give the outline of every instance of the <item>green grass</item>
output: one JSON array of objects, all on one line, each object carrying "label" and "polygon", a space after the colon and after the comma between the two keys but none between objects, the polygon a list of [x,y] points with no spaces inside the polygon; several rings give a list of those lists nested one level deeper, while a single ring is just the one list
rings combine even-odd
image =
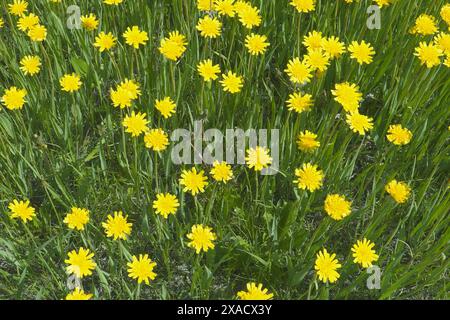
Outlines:
[{"label": "green grass", "polygon": [[[0,29],[0,94],[12,85],[28,90],[27,103],[22,111],[0,110],[0,299],[63,299],[69,291],[66,286],[65,260],[69,251],[84,246],[94,251],[98,267],[92,276],[83,280],[84,289],[99,299],[151,299],[206,298],[231,299],[251,281],[263,283],[278,299],[448,299],[449,212],[449,148],[450,84],[449,69],[443,66],[426,69],[412,53],[422,38],[408,33],[420,13],[429,13],[438,18],[440,9],[447,1],[402,0],[382,10],[381,30],[369,30],[366,26],[368,0],[353,5],[340,1],[318,0],[316,12],[299,16],[286,0],[252,0],[261,10],[263,24],[255,30],[268,36],[271,46],[264,56],[252,59],[243,45],[246,31],[236,19],[223,18],[224,32],[218,40],[206,41],[195,29],[199,14],[193,0],[127,0],[119,7],[109,7],[98,1],[63,1],[59,4],[30,0],[29,11],[38,14],[49,31],[43,46],[34,44],[15,26],[17,18],[8,16],[6,0],[0,7],[6,25]],[[135,141],[123,131],[121,123],[125,113],[112,106],[108,90],[125,78],[133,78],[140,82],[143,94],[133,108],[147,114],[153,127],[160,126],[169,132],[177,128],[193,128],[193,120],[206,120],[205,128],[280,128],[280,175],[263,177],[242,166],[234,166],[235,180],[225,185],[211,182],[206,191],[195,199],[181,190],[178,181],[182,167],[171,164],[170,149],[158,155],[146,149],[141,139]],[[377,53],[372,64],[359,67],[347,54],[332,64],[323,77],[315,77],[306,89],[316,100],[313,111],[299,115],[288,112],[285,102],[294,89],[284,71],[289,59],[305,53],[301,38],[311,30],[338,36],[348,44],[354,39],[371,42]],[[374,129],[364,138],[352,133],[344,121],[342,109],[330,96],[335,84],[344,81],[356,82],[364,94],[362,112],[374,118]],[[94,12],[101,20],[100,29],[119,36],[119,44],[110,55],[99,53],[92,45],[96,32],[66,29],[66,7],[79,2],[83,13]],[[199,60],[210,57],[220,64],[223,70],[232,70],[245,76],[245,85],[241,93],[234,95],[225,94],[217,81],[210,87],[202,82],[195,70]],[[362,236],[375,242],[382,274],[381,290],[367,290],[365,271],[353,263],[350,248]],[[148,286],[139,286],[127,276],[126,263],[130,255],[148,253],[157,263],[157,278]],[[313,194],[298,190],[293,182],[295,169],[308,160],[317,163],[327,175],[324,187]],[[314,273],[315,254],[323,247],[336,254],[343,265],[339,282],[328,285],[319,282]],[[105,237],[101,223],[114,210],[123,210],[133,223],[133,232],[128,241],[119,243]],[[195,222],[211,225],[218,236],[215,249],[199,256],[187,245],[186,235]],[[188,51],[177,64],[165,60],[157,49],[161,38],[173,30],[178,30],[189,39]],[[341,222],[331,221],[322,208],[327,193],[342,193],[353,201],[353,213]],[[179,197],[181,206],[176,216],[165,221],[154,214],[151,204],[157,192],[173,192]],[[27,225],[9,218],[8,203],[14,199],[29,199],[37,209],[37,218]],[[84,232],[70,231],[62,221],[72,206],[85,207],[91,211],[91,221]],[[414,191],[407,204],[397,205],[383,189],[392,178],[408,182]],[[150,42],[134,54],[121,37],[127,26],[137,25],[149,33]],[[415,136],[409,145],[398,148],[385,139],[389,124],[400,123],[412,131]],[[318,133],[322,147],[310,155],[298,151],[295,142],[297,134],[306,129]],[[24,76],[19,69],[19,59],[28,54],[38,54],[44,63],[40,74],[34,77]],[[154,109],[154,99],[169,95],[177,101],[177,114],[169,120],[163,120]],[[72,95],[60,91],[58,80],[64,73],[78,72],[84,84],[80,91]],[[440,19],[440,30],[448,30]]]}]

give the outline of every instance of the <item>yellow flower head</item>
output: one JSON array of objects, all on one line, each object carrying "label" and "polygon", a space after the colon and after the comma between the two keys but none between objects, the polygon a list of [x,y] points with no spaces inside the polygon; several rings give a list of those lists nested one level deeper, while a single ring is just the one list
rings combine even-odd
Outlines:
[{"label": "yellow flower head", "polygon": [[128,27],[126,31],[124,32],[123,36],[125,39],[127,44],[135,48],[136,49],[138,49],[140,45],[145,45],[148,40],[149,40],[147,32],[143,31],[140,30],[138,26],[133,26],[132,28]]},{"label": "yellow flower head", "polygon": [[318,169],[317,165],[309,163],[301,165],[303,166],[295,170],[295,174],[298,180],[294,180],[294,183],[297,183],[299,188],[304,190],[308,190],[312,192],[321,188],[323,183],[324,177],[323,171]]},{"label": "yellow flower head", "polygon": [[341,268],[341,264],[339,262],[336,258],[336,254],[329,254],[326,249],[324,249],[318,253],[315,263],[315,269],[319,278],[319,280],[325,283],[330,282],[328,283],[333,283],[337,281],[340,276],[337,270]]},{"label": "yellow flower head", "polygon": [[40,58],[37,56],[26,56],[21,59],[20,63],[21,67],[20,68],[22,72],[26,75],[30,75],[32,76],[40,72],[40,68],[41,64]]},{"label": "yellow flower head", "polygon": [[122,0],[103,0],[104,3],[108,5],[116,5],[116,6],[122,3],[124,1]]},{"label": "yellow flower head", "polygon": [[262,284],[258,284],[251,282],[253,283],[247,283],[246,287],[248,291],[239,291],[237,294],[238,298],[242,300],[269,300],[273,298],[273,294],[268,292],[268,289],[263,288]]},{"label": "yellow flower head", "polygon": [[229,92],[233,94],[240,92],[243,86],[243,78],[230,71],[228,73],[223,75],[223,80],[220,81],[225,92]]},{"label": "yellow flower head", "polygon": [[113,103],[114,107],[119,107],[122,109],[127,107],[131,107],[133,101],[131,92],[129,90],[122,88],[118,88],[117,90],[111,89],[110,94],[111,99]]},{"label": "yellow flower head", "polygon": [[190,192],[194,196],[199,193],[203,193],[205,188],[208,184],[207,179],[204,175],[204,171],[197,172],[196,168],[192,168],[190,171],[186,170],[183,170],[179,181],[182,186],[184,186],[183,191],[186,192]]},{"label": "yellow flower head", "polygon": [[440,11],[440,15],[445,22],[450,26],[450,3],[447,3],[442,7]]},{"label": "yellow flower head", "polygon": [[63,222],[67,224],[70,229],[75,229],[81,231],[85,229],[85,225],[88,223],[89,219],[89,211],[90,210],[73,207],[75,208],[72,208],[70,213],[67,214]]},{"label": "yellow flower head", "polygon": [[375,52],[372,46],[368,43],[367,44],[364,40],[359,43],[356,41],[351,41],[353,42],[349,45],[348,50],[351,54],[351,58],[356,59],[359,64],[369,64],[373,61],[373,57],[372,57],[375,53]]},{"label": "yellow flower head", "polygon": [[144,255],[140,254],[139,257],[133,256],[131,262],[127,263],[128,269],[128,276],[133,279],[137,279],[138,284],[144,282],[148,285],[150,284],[150,280],[154,280],[156,278],[157,274],[153,271],[157,264],[151,260],[147,254]]},{"label": "yellow flower head", "polygon": [[317,135],[307,130],[303,132],[302,132],[298,135],[297,142],[298,149],[305,152],[311,152],[315,150],[320,147],[320,143],[317,139]]},{"label": "yellow flower head", "polygon": [[35,216],[36,216],[35,209],[31,206],[29,201],[23,201],[13,200],[13,202],[9,203],[8,207],[10,210],[11,218],[14,219],[18,218],[22,220],[23,223],[27,223],[28,221],[32,221]]},{"label": "yellow flower head", "polygon": [[164,219],[167,219],[170,214],[175,214],[180,204],[176,196],[169,193],[163,194],[165,193],[159,193],[161,194],[157,194],[156,199],[153,203],[153,209],[154,207],[156,213],[164,217]]},{"label": "yellow flower head", "polygon": [[85,249],[81,247],[78,252],[74,250],[68,253],[68,259],[65,260],[65,263],[69,265],[66,268],[68,274],[73,274],[81,279],[86,276],[92,275],[92,270],[96,267],[96,263],[91,259],[94,257],[94,253],[91,253],[89,249]]},{"label": "yellow flower head", "polygon": [[163,56],[170,60],[176,61],[183,55],[186,50],[186,46],[187,44],[185,36],[176,31],[169,33],[169,37],[163,39],[160,44],[159,50]]},{"label": "yellow flower head", "polygon": [[212,11],[215,9],[214,0],[197,0],[197,6],[198,10],[203,11]]},{"label": "yellow flower head", "polygon": [[308,83],[312,77],[312,71],[313,71],[309,65],[304,61],[302,62],[299,58],[295,58],[291,60],[290,60],[285,71],[288,75],[290,78],[291,82],[295,83],[296,84],[301,84]]},{"label": "yellow flower head", "polygon": [[38,24],[39,24],[39,17],[32,13],[28,14],[30,15],[24,15],[20,17],[17,24],[19,29],[20,30],[25,32],[33,27]]},{"label": "yellow flower head", "polygon": [[411,191],[411,189],[407,184],[403,182],[399,182],[395,180],[391,180],[386,186],[385,189],[397,203],[401,204],[405,203],[408,199],[410,195]]},{"label": "yellow flower head", "polygon": [[312,95],[308,94],[294,93],[289,95],[289,99],[287,102],[289,111],[294,111],[298,113],[306,112],[311,110],[311,106],[312,106],[314,102],[312,98]]},{"label": "yellow flower head", "polygon": [[359,105],[362,100],[362,95],[359,91],[359,87],[355,84],[344,82],[346,83],[335,84],[335,90],[331,91],[334,97],[334,100],[342,105],[345,111],[348,112],[353,113],[358,111]]},{"label": "yellow flower head", "polygon": [[388,130],[387,139],[391,142],[396,145],[405,145],[409,144],[412,138],[412,134],[410,130],[404,128],[400,125],[391,125]]},{"label": "yellow flower head", "polygon": [[140,85],[136,81],[132,80],[125,79],[125,80],[121,82],[118,86],[118,89],[122,89],[128,91],[130,95],[130,98],[133,100],[137,99],[141,94]]},{"label": "yellow flower head", "polygon": [[94,47],[97,47],[100,52],[108,51],[116,45],[117,39],[111,32],[107,33],[106,33],[102,31],[95,39]]},{"label": "yellow flower head", "polygon": [[315,10],[315,4],[316,0],[291,0],[290,4],[295,7],[295,9],[299,12],[306,12],[304,13],[310,12]]},{"label": "yellow flower head", "polygon": [[155,104],[155,108],[161,113],[164,118],[169,118],[174,114],[175,114],[176,105],[174,101],[169,97],[165,97],[164,99],[160,100],[156,100]]},{"label": "yellow flower head", "polygon": [[47,30],[45,26],[38,24],[35,25],[29,28],[28,33],[28,35],[32,41],[37,42],[41,42],[45,40],[46,40],[47,34]]},{"label": "yellow flower head", "polygon": [[353,132],[358,133],[361,135],[365,135],[365,133],[373,128],[373,119],[365,115],[360,114],[358,111],[346,115],[347,120],[346,121],[347,123],[350,127]]},{"label": "yellow flower head", "polygon": [[226,183],[233,178],[233,172],[231,166],[224,162],[215,161],[211,170],[211,176],[212,174],[214,180]]},{"label": "yellow flower head", "polygon": [[198,64],[197,69],[200,75],[203,77],[204,81],[208,81],[215,80],[218,78],[218,74],[220,74],[221,70],[219,65],[214,65],[211,59],[207,59],[202,61]]},{"label": "yellow flower head", "polygon": [[248,34],[245,41],[245,45],[251,55],[259,55],[265,53],[265,52],[270,44],[267,42],[267,37],[264,35],[259,35],[252,33],[249,36]]},{"label": "yellow flower head", "polygon": [[333,36],[323,40],[322,45],[322,49],[325,53],[330,59],[337,58],[339,58],[346,51],[345,44],[339,40],[339,38]]},{"label": "yellow flower head", "polygon": [[75,300],[79,301],[84,300],[89,300],[92,298],[92,294],[88,294],[84,292],[84,290],[77,287],[74,291],[70,293],[66,296],[65,300]]},{"label": "yellow flower head", "polygon": [[83,28],[89,31],[91,31],[95,30],[98,26],[99,22],[94,14],[90,13],[92,14],[82,16],[80,17],[81,23]]},{"label": "yellow flower head", "polygon": [[220,16],[225,15],[230,17],[234,17],[236,13],[235,10],[234,4],[234,0],[215,0],[214,5],[215,5],[215,9],[218,13]]},{"label": "yellow flower head", "polygon": [[145,144],[147,148],[151,149],[157,152],[160,152],[165,150],[169,144],[168,135],[161,129],[151,129],[145,134],[144,139]]},{"label": "yellow flower head", "polygon": [[200,225],[194,225],[191,230],[191,232],[187,236],[188,239],[191,240],[188,244],[188,246],[194,248],[198,255],[202,250],[206,252],[210,249],[214,249],[215,246],[213,242],[216,238],[215,232],[213,233],[211,228],[206,226]]},{"label": "yellow flower head", "polygon": [[421,65],[422,65],[426,64],[427,68],[431,68],[440,64],[441,63],[440,58],[444,54],[442,50],[436,45],[432,44],[433,43],[428,44],[425,42],[420,42],[419,47],[417,47],[416,46],[414,55],[418,57],[421,61]]},{"label": "yellow flower head", "polygon": [[260,25],[262,20],[259,9],[258,8],[247,5],[248,6],[243,6],[237,11],[240,22],[248,29],[252,29],[252,28]]},{"label": "yellow flower head", "polygon": [[9,13],[10,13],[17,16],[21,16],[27,11],[28,3],[27,1],[21,0],[14,0],[13,3],[8,4],[8,9]]},{"label": "yellow flower head", "polygon": [[367,268],[372,267],[372,263],[378,260],[379,256],[378,256],[373,248],[375,244],[365,238],[362,241],[358,240],[356,244],[355,243],[351,250],[353,253],[354,261],[352,262],[360,264],[363,268]]},{"label": "yellow flower head", "polygon": [[106,236],[114,239],[115,240],[121,239],[122,240],[126,240],[131,233],[132,229],[132,223],[127,222],[128,216],[124,216],[122,211],[116,211],[112,215],[108,215],[106,222],[103,222],[102,225],[105,230]]},{"label": "yellow flower head", "polygon": [[304,38],[303,42],[302,42],[308,50],[308,51],[313,50],[317,50],[322,49],[325,38],[322,36],[322,32],[318,31],[313,31],[308,33]]},{"label": "yellow flower head", "polygon": [[24,89],[19,89],[15,87],[11,87],[11,88],[5,90],[5,92],[1,99],[2,104],[5,105],[6,108],[10,110],[22,109],[25,103],[26,103],[25,98],[28,92]]},{"label": "yellow flower head", "polygon": [[130,116],[126,116],[124,120],[123,121],[123,125],[126,129],[126,132],[131,133],[132,136],[135,137],[139,136],[143,133],[148,131],[148,129],[147,125],[149,122],[146,118],[146,114],[144,113],[137,113],[137,114],[133,111],[131,115]]},{"label": "yellow flower head", "polygon": [[415,24],[412,29],[411,31],[413,34],[430,35],[435,34],[438,30],[438,28],[436,24],[436,20],[433,16],[425,14],[422,14],[416,19]]},{"label": "yellow flower head", "polygon": [[349,201],[343,196],[336,194],[331,194],[326,197],[325,203],[324,207],[327,214],[334,220],[339,221],[348,216],[351,212],[351,202]]},{"label": "yellow flower head", "polygon": [[317,71],[322,72],[326,71],[329,65],[329,56],[322,51],[322,49],[311,49],[308,53],[304,58],[304,62],[308,65],[309,65],[311,70],[319,70]]},{"label": "yellow flower head", "polygon": [[80,78],[77,74],[73,73],[71,74],[67,74],[63,76],[60,80],[60,81],[61,90],[68,92],[74,92],[79,90],[82,84]]},{"label": "yellow flower head", "polygon": [[389,6],[393,0],[374,0],[381,9],[384,6]]},{"label": "yellow flower head", "polygon": [[271,165],[272,161],[272,157],[270,155],[270,150],[265,147],[256,146],[256,148],[250,148],[247,152],[246,162],[248,167],[255,170],[256,171],[261,171],[266,168],[267,168]]},{"label": "yellow flower head", "polygon": [[445,55],[450,56],[450,34],[442,32],[437,35],[436,35],[434,39],[434,43],[442,50]]},{"label": "yellow flower head", "polygon": [[221,32],[222,24],[217,18],[207,15],[199,20],[197,25],[196,28],[200,32],[201,36],[209,38],[215,38],[219,36],[220,36]]}]

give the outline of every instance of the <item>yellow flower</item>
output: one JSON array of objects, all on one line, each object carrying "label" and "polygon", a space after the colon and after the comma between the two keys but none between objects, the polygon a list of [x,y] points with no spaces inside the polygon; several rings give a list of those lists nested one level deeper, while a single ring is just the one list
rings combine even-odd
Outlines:
[{"label": "yellow flower", "polygon": [[239,10],[237,11],[240,22],[247,28],[250,29],[261,24],[262,19],[258,8],[247,5],[249,6],[244,6]]},{"label": "yellow flower", "polygon": [[165,193],[161,193],[156,195],[157,199],[153,202],[153,207],[156,211],[156,213],[164,217],[164,219],[167,219],[170,214],[175,214],[180,204],[176,196],[169,193],[163,194]]},{"label": "yellow flower", "polygon": [[373,248],[375,244],[365,238],[362,241],[358,240],[356,244],[355,243],[351,250],[353,253],[354,261],[352,262],[360,264],[363,268],[367,268],[372,267],[372,263],[378,260],[379,256],[378,256]]},{"label": "yellow flower", "polygon": [[144,282],[148,285],[151,284],[149,280],[153,280],[156,278],[157,274],[153,271],[157,264],[151,260],[147,254],[144,255],[140,254],[139,257],[133,256],[131,262],[127,263],[128,269],[128,276],[133,279],[137,279],[138,284]]},{"label": "yellow flower", "polygon": [[242,300],[269,300],[273,298],[273,294],[268,292],[268,289],[263,289],[263,285],[261,284],[256,285],[258,284],[251,282],[253,283],[247,283],[246,287],[248,291],[239,291],[237,294],[238,298]]},{"label": "yellow flower", "polygon": [[310,82],[310,80],[312,77],[312,70],[309,65],[304,62],[305,61],[301,62],[298,58],[293,58],[295,59],[290,60],[285,71],[289,76],[291,81],[294,83],[302,84]]},{"label": "yellow flower", "polygon": [[404,128],[400,125],[391,125],[388,130],[387,139],[391,142],[396,145],[405,145],[409,144],[412,138],[412,134],[410,130]]},{"label": "yellow flower", "polygon": [[312,95],[308,94],[294,93],[289,95],[289,99],[287,102],[289,111],[294,111],[298,113],[307,112],[305,111],[310,111],[311,107],[313,103]]},{"label": "yellow flower", "polygon": [[187,236],[188,239],[191,240],[188,244],[188,246],[195,249],[198,255],[202,250],[206,252],[210,249],[214,249],[215,246],[213,242],[216,238],[215,232],[213,233],[211,228],[206,226],[200,225],[193,225],[191,231]]},{"label": "yellow flower", "polygon": [[159,50],[167,59],[175,61],[179,59],[183,55],[186,50],[186,46],[187,44],[185,36],[176,31],[169,33],[169,37],[163,39],[160,44]]},{"label": "yellow flower", "polygon": [[103,222],[102,225],[105,230],[106,236],[114,239],[115,240],[121,239],[122,240],[126,240],[131,233],[132,229],[132,223],[127,222],[128,216],[124,216],[122,211],[116,211],[112,215],[108,215],[106,222]]},{"label": "yellow flower", "polygon": [[65,300],[79,300],[77,301],[85,300],[89,300],[92,298],[92,294],[88,294],[84,292],[84,290],[79,288],[75,288],[75,290],[71,293],[70,293],[66,296]]},{"label": "yellow flower", "polygon": [[211,174],[216,181],[220,181],[224,183],[226,183],[233,178],[233,172],[231,166],[224,162],[215,161],[213,164],[213,168],[211,170]]},{"label": "yellow flower", "polygon": [[118,5],[122,3],[124,1],[122,0],[103,0],[104,3],[108,5]]},{"label": "yellow flower", "polygon": [[381,9],[384,6],[389,6],[390,4],[393,0],[374,0]]},{"label": "yellow flower", "polygon": [[332,283],[336,282],[340,276],[337,270],[341,268],[341,264],[339,262],[336,258],[336,254],[329,254],[326,249],[324,249],[318,253],[315,264],[315,269],[319,278],[319,280],[325,283],[329,282]]},{"label": "yellow flower", "polygon": [[91,31],[95,30],[98,26],[99,22],[94,14],[90,13],[92,14],[82,16],[80,17],[81,23],[83,27],[84,28],[89,31]]},{"label": "yellow flower", "polygon": [[169,118],[174,114],[175,114],[176,105],[174,101],[169,97],[165,97],[164,99],[160,100],[156,100],[155,105],[156,109],[161,113],[164,118]]},{"label": "yellow flower", "polygon": [[448,56],[450,56],[450,34],[442,32],[441,32],[434,38],[434,42],[443,52],[445,54]]},{"label": "yellow flower", "polygon": [[431,68],[441,63],[440,58],[443,54],[443,51],[436,45],[430,44],[432,43],[428,44],[425,42],[420,42],[419,47],[417,47],[416,46],[414,55],[418,57],[421,61],[421,65],[426,64],[427,68]]},{"label": "yellow flower", "polygon": [[1,99],[2,104],[5,105],[6,108],[10,110],[22,109],[25,103],[26,103],[25,98],[27,94],[27,91],[23,89],[19,89],[15,87],[11,87],[11,88],[5,90],[5,92]]},{"label": "yellow flower", "polygon": [[63,222],[67,224],[70,229],[76,229],[80,231],[81,231],[85,229],[85,225],[88,223],[89,219],[89,211],[90,210],[73,207],[75,208],[72,208],[70,213],[67,214]]},{"label": "yellow flower", "polygon": [[131,115],[129,116],[127,115],[123,121],[123,125],[126,129],[126,132],[131,134],[133,138],[134,137],[137,137],[148,130],[147,124],[150,122],[146,119],[146,114],[144,113],[137,113],[137,114],[133,111]]},{"label": "yellow flower", "polygon": [[198,194],[198,193],[202,193],[204,192],[204,188],[208,185],[207,179],[208,178],[204,176],[204,171],[197,172],[196,168],[192,168],[190,171],[184,170],[182,172],[181,177],[179,181],[182,186],[184,186],[183,191],[186,192],[190,192],[194,196]]},{"label": "yellow flower", "polygon": [[219,75],[221,71],[219,65],[213,65],[213,63],[211,59],[207,59],[202,61],[198,64],[197,69],[200,75],[203,77],[204,81],[208,81],[215,80],[218,78],[218,73]]},{"label": "yellow flower", "polygon": [[199,19],[198,23],[196,27],[197,30],[200,31],[201,36],[209,38],[214,38],[219,37],[221,33],[222,23],[216,18],[208,16],[206,16],[200,19]]},{"label": "yellow flower", "polygon": [[129,92],[130,94],[130,98],[133,100],[137,99],[141,94],[140,85],[135,81],[126,79],[119,84],[118,89],[123,89]]},{"label": "yellow flower", "polygon": [[363,115],[356,111],[347,115],[347,119],[346,121],[350,127],[353,132],[358,133],[361,135],[365,135],[365,133],[373,128],[373,119],[367,116]]},{"label": "yellow flower", "polygon": [[71,74],[67,74],[63,76],[60,80],[60,85],[62,90],[68,92],[74,92],[79,90],[82,84],[80,78],[77,74],[73,73]]},{"label": "yellow flower", "polygon": [[35,216],[36,216],[35,209],[31,206],[29,201],[21,201],[13,200],[13,202],[9,203],[8,207],[10,210],[11,218],[14,219],[18,218],[22,220],[23,223],[27,223],[28,221],[32,221]]},{"label": "yellow flower", "polygon": [[89,249],[85,249],[81,247],[78,252],[74,250],[68,253],[68,259],[65,260],[65,263],[69,265],[66,268],[68,274],[73,274],[80,279],[86,276],[92,275],[92,270],[96,267],[96,263],[91,259],[94,257],[94,253],[91,253]]},{"label": "yellow flower", "polygon": [[348,216],[351,212],[351,202],[346,200],[345,196],[343,196],[336,194],[331,194],[326,197],[325,203],[324,207],[327,214],[333,219],[339,221]]},{"label": "yellow flower", "polygon": [[133,99],[131,93],[127,90],[123,88],[118,88],[117,90],[111,89],[110,94],[111,99],[113,103],[114,107],[119,107],[122,109],[127,107],[131,107]]},{"label": "yellow flower", "polygon": [[408,199],[410,195],[411,191],[410,187],[405,183],[403,182],[399,182],[395,180],[391,180],[386,186],[385,189],[397,203],[401,204],[405,203]]},{"label": "yellow flower", "polygon": [[101,32],[95,39],[94,47],[98,48],[100,52],[108,51],[116,45],[117,38],[110,32],[109,33]]},{"label": "yellow flower", "polygon": [[47,30],[45,26],[38,24],[37,24],[28,29],[28,35],[32,41],[39,42],[46,40],[47,34]]},{"label": "yellow flower", "polygon": [[234,17],[236,12],[235,13],[234,0],[215,0],[214,4],[215,8],[219,15],[225,15],[230,17]]},{"label": "yellow flower", "polygon": [[329,62],[329,56],[325,54],[322,50],[323,49],[311,49],[308,53],[304,58],[304,62],[308,65],[310,66],[311,70],[318,70],[319,72],[323,72],[328,68]]},{"label": "yellow flower", "polygon": [[297,143],[299,150],[306,152],[311,152],[315,150],[320,147],[320,143],[317,139],[317,135],[307,130],[303,132],[301,132],[298,136]]},{"label": "yellow flower", "polygon": [[220,81],[225,92],[229,92],[233,94],[240,92],[242,87],[243,87],[243,78],[230,71],[222,76],[223,80]]},{"label": "yellow flower", "polygon": [[450,26],[450,3],[448,3],[442,7],[440,13],[441,16],[444,21]]},{"label": "yellow flower", "polygon": [[138,26],[133,26],[132,28],[128,27],[126,31],[124,32],[123,36],[125,39],[127,44],[134,47],[136,49],[138,49],[140,45],[145,45],[148,40],[149,40],[147,32],[143,31],[140,30]]},{"label": "yellow flower", "polygon": [[214,4],[214,0],[197,0],[197,8],[201,11],[212,11],[215,9]]},{"label": "yellow flower", "polygon": [[291,0],[290,4],[295,7],[295,9],[299,12],[306,12],[304,13],[310,12],[315,10],[315,4],[316,0]]},{"label": "yellow flower", "polygon": [[32,76],[40,72],[40,68],[41,64],[40,58],[37,56],[26,56],[22,58],[20,62],[21,66],[20,68],[22,72],[26,75],[30,75]]},{"label": "yellow flower", "polygon": [[331,91],[334,97],[334,100],[342,105],[345,111],[348,112],[353,113],[358,111],[359,105],[362,100],[362,95],[359,91],[359,87],[355,84],[344,82],[346,83],[335,84],[335,90]]},{"label": "yellow flower", "polygon": [[270,46],[271,45],[267,42],[267,37],[264,35],[259,35],[252,33],[249,36],[248,34],[245,41],[245,45],[251,55],[259,55],[265,53],[266,50],[268,46]]},{"label": "yellow flower", "polygon": [[28,14],[30,15],[24,15],[20,17],[17,24],[19,29],[20,30],[24,32],[25,32],[35,26],[35,25],[39,24],[39,17],[32,13]]},{"label": "yellow flower", "polygon": [[339,58],[346,50],[344,42],[340,42],[339,38],[333,36],[326,39],[323,39],[322,44],[322,49],[325,53],[330,59],[337,58]]},{"label": "yellow flower", "polygon": [[145,144],[147,148],[151,149],[157,152],[164,151],[167,147],[169,144],[169,142],[167,134],[161,129],[151,129],[145,134],[144,139]]},{"label": "yellow flower", "polygon": [[2,28],[4,24],[4,20],[0,17],[0,28]]},{"label": "yellow flower", "polygon": [[308,35],[304,37],[304,41],[302,42],[308,50],[308,51],[313,50],[317,50],[322,49],[323,43],[325,39],[322,35],[322,32],[314,31],[308,33]]},{"label": "yellow flower", "polygon": [[373,48],[369,43],[365,43],[364,39],[360,44],[356,41],[352,41],[351,45],[348,48],[348,50],[351,54],[351,58],[356,59],[359,64],[370,64],[373,60],[372,56],[376,53],[375,52]]},{"label": "yellow flower", "polygon": [[248,167],[255,170],[256,171],[261,171],[264,169],[269,167],[272,162],[272,158],[270,155],[270,150],[265,147],[256,146],[256,148],[250,148],[247,152],[246,162]]},{"label": "yellow flower", "polygon": [[438,27],[437,27],[435,18],[433,16],[425,14],[422,14],[416,19],[415,24],[412,29],[411,31],[413,34],[430,35],[434,34],[438,31]]},{"label": "yellow flower", "polygon": [[10,13],[17,16],[21,16],[27,11],[28,3],[27,1],[21,0],[14,0],[14,2],[10,4],[8,4],[8,9]]},{"label": "yellow flower", "polygon": [[304,190],[308,190],[312,192],[321,188],[323,183],[324,177],[323,171],[318,169],[318,166],[310,163],[302,164],[302,167],[295,170],[295,174],[298,180],[294,180],[294,183],[297,183],[299,188]]}]

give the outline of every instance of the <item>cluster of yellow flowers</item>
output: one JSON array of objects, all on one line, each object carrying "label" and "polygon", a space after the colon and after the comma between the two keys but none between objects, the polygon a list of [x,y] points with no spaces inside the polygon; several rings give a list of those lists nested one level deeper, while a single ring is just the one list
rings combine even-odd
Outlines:
[{"label": "cluster of yellow flowers", "polygon": [[[295,89],[287,101],[288,109],[297,113],[310,111],[314,105],[313,96],[305,91],[305,87],[314,76],[322,77],[333,60],[341,58],[346,52],[361,66],[372,63],[375,51],[371,44],[363,40],[353,41],[348,45],[335,36],[326,37],[319,31],[311,31],[302,39],[307,53],[301,58],[296,56],[290,60],[285,70]],[[147,114],[130,110],[141,95],[140,83],[132,79],[125,79],[109,90],[112,106],[128,111],[122,122],[125,131],[135,138],[142,136],[146,147],[156,152],[162,152],[170,145],[167,133],[161,128],[150,128]],[[258,8],[245,1],[223,0],[197,0],[197,7],[204,15],[199,18],[196,29],[203,38],[214,39],[221,36],[223,25],[221,17],[236,17],[245,28],[252,30],[263,22]],[[431,43],[421,42],[415,54],[429,68],[441,64],[440,58],[445,55],[445,65],[450,68],[450,34],[443,32],[439,33],[435,17],[424,14],[417,18],[411,32],[423,36],[437,34]],[[346,114],[346,122],[352,131],[363,136],[373,128],[373,119],[359,112],[363,96],[357,84],[344,82],[337,83],[331,92],[335,101],[341,105]],[[238,94],[244,86],[244,78],[233,71],[227,71],[221,75],[221,67],[210,58],[198,62],[197,71],[206,83],[219,79],[224,92]],[[32,42],[41,42],[47,39],[47,29],[41,24],[38,16],[27,12],[28,3],[23,0],[16,0],[8,6],[11,14],[18,17],[17,28],[27,34]],[[91,275],[96,266],[93,252],[82,247],[67,254],[67,272],[81,278]],[[305,163],[295,170],[296,183],[299,189],[315,192],[323,187],[325,174],[315,163]],[[154,271],[157,265],[147,254],[137,254],[128,263],[128,276],[140,283],[148,284],[158,276]],[[211,227],[197,223],[186,236],[189,246],[198,254],[213,249],[218,238]],[[116,240],[127,240],[132,232],[132,224],[121,210],[110,214],[102,224],[106,237]],[[186,53],[188,43],[186,37],[175,29],[160,41],[159,51],[168,61],[176,62]],[[317,254],[315,267],[319,280],[332,283],[338,280],[340,264],[335,255],[324,249]],[[353,203],[342,194],[328,194],[324,203],[324,210],[333,220],[340,221],[351,214]],[[204,192],[209,180],[204,172],[194,167],[189,170],[183,170],[179,179],[184,192],[189,192],[194,196]],[[374,249],[375,244],[364,238],[352,246],[354,262],[367,269],[379,258]],[[152,203],[155,213],[166,219],[171,215],[175,215],[180,204],[176,196],[170,193],[158,193]],[[247,150],[246,165],[258,172],[269,167],[273,160],[267,148],[258,146]],[[90,220],[90,210],[74,207],[65,217],[64,222],[70,230],[83,231]],[[26,102],[27,91],[13,86],[5,91],[0,101],[9,110],[22,109]],[[266,35],[249,32],[245,38],[245,46],[252,57],[264,54],[270,46]],[[145,46],[149,40],[148,33],[137,26],[130,26],[122,34],[126,44],[136,50]],[[28,201],[13,200],[9,205],[11,217],[21,219],[25,224],[36,216],[36,211]],[[413,136],[412,132],[400,124],[394,124],[389,127],[386,139],[395,145],[402,146],[409,144]],[[384,189],[399,204],[405,203],[411,195],[411,189],[406,182],[391,180]],[[299,134],[297,141],[298,148],[304,152],[313,152],[322,146],[317,135],[308,129]],[[100,31],[92,44],[101,53],[110,51],[118,44],[118,38],[110,32]],[[232,167],[225,162],[216,161],[209,172],[215,181],[227,183],[234,177]],[[75,73],[67,73],[59,79],[61,91],[73,94],[83,87],[82,77]],[[247,285],[247,291],[241,291],[237,294],[240,299],[269,299],[274,296],[260,285],[252,282]],[[166,121],[176,113],[177,104],[169,95],[155,101],[155,108]],[[24,56],[20,62],[20,70],[26,75],[33,76],[39,73],[42,66],[39,56]],[[315,11],[316,0],[293,0],[289,3],[299,12],[305,13]],[[81,16],[82,27],[87,31],[97,31],[100,22],[94,13]],[[88,299],[93,297],[77,287],[66,299]],[[441,9],[441,18],[450,26],[450,4]],[[105,5],[119,5],[125,0],[104,0]],[[390,0],[374,0],[380,7],[390,5]],[[349,4],[355,0],[344,0]],[[54,3],[61,0],[49,0]],[[0,19],[0,27],[4,24]]]}]

